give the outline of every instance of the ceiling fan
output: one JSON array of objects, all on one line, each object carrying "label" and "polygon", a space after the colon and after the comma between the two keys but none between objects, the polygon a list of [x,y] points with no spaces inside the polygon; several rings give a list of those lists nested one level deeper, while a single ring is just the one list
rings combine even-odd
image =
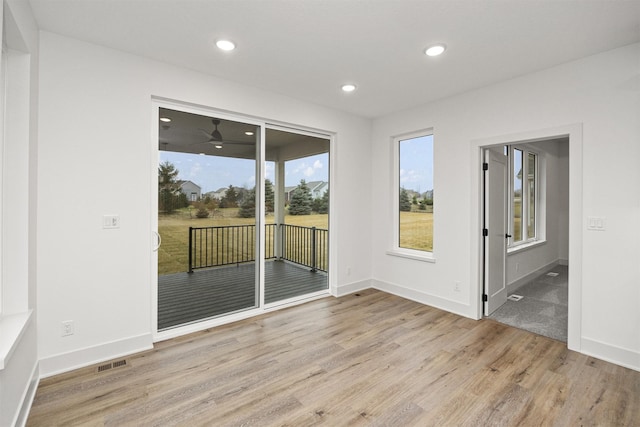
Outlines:
[{"label": "ceiling fan", "polygon": [[214,124],[214,129],[210,132],[201,128],[200,131],[207,135],[209,139],[200,143],[208,143],[213,145],[217,149],[222,149],[224,143],[236,144],[249,145],[253,145],[253,142],[241,141],[237,141],[225,139],[223,141],[223,137],[221,133],[218,129],[218,125],[221,123],[220,119],[213,118],[211,119],[213,126]]}]

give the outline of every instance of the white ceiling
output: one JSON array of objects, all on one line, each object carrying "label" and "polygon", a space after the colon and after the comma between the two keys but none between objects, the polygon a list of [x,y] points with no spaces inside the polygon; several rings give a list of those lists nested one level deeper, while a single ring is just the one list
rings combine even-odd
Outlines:
[{"label": "white ceiling", "polygon": [[[560,64],[572,60],[640,41],[640,1],[538,0],[466,1],[444,0],[65,0],[30,0],[37,21],[42,29],[174,64],[233,81],[367,117],[376,117]],[[442,57],[430,58],[423,54],[424,47],[436,42],[444,42],[449,48]],[[237,43],[237,49],[229,53],[219,51],[213,44],[218,38],[228,38]],[[355,83],[359,88],[351,94],[341,93],[340,86],[346,82]]]}]

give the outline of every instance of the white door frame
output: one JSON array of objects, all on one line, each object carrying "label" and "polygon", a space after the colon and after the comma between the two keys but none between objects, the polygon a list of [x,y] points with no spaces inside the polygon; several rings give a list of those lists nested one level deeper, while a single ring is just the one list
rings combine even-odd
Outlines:
[{"label": "white door frame", "polygon": [[[336,284],[337,264],[337,233],[329,232],[329,269],[328,273],[329,287],[327,291],[322,291],[268,305],[264,305],[264,251],[265,227],[260,224],[257,259],[258,263],[260,307],[185,325],[159,332],[157,326],[158,282],[157,255],[151,255],[151,285],[154,285],[151,294],[151,331],[154,343],[160,341],[218,326],[262,314],[266,312],[291,306],[315,299],[325,297],[329,294],[337,296]],[[157,206],[158,202],[157,186],[159,123],[159,108],[167,108],[207,116],[213,115],[224,119],[257,125],[261,128],[260,158],[256,160],[256,176],[261,169],[260,165],[265,159],[265,135],[267,127],[272,128],[281,127],[291,132],[326,137],[329,141],[329,182],[335,182],[335,133],[306,128],[302,126],[249,116],[197,105],[189,104],[165,98],[151,97],[150,175],[150,206]],[[154,252],[158,242],[154,231],[158,230],[158,216],[157,209],[151,209],[151,224],[149,250]],[[255,180],[259,199],[259,215],[261,223],[264,221],[264,186],[265,177],[263,169],[259,181]],[[335,192],[329,192],[329,218],[335,218]],[[332,221],[331,226],[335,229],[335,221]]]},{"label": "white door frame", "polygon": [[583,173],[582,162],[582,124],[578,123],[557,127],[471,140],[471,203],[472,211],[478,213],[474,218],[472,214],[471,235],[472,252],[471,261],[472,295],[475,295],[475,305],[473,298],[471,303],[474,309],[475,319],[481,319],[483,314],[482,285],[483,265],[482,261],[483,241],[482,235],[483,217],[482,194],[482,174],[483,150],[491,146],[504,145],[515,142],[522,143],[533,142],[562,137],[569,137],[569,251],[568,316],[568,348],[577,351],[581,350],[582,300],[582,271],[583,209],[582,182]]}]

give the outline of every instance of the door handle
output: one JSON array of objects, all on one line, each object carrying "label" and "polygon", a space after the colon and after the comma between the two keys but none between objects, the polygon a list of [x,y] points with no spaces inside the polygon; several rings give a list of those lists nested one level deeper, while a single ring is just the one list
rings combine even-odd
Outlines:
[{"label": "door handle", "polygon": [[161,237],[159,233],[155,231],[152,231],[155,235],[156,236],[157,244],[153,249],[154,252],[158,251],[161,245],[162,241]]},{"label": "door handle", "polygon": [[507,234],[505,234],[505,238],[511,238],[512,236],[513,235]]}]

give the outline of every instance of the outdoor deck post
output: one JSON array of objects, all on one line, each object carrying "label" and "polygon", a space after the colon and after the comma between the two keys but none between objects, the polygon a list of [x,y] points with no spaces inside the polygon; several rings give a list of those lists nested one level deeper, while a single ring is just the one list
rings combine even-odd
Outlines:
[{"label": "outdoor deck post", "polygon": [[311,268],[312,273],[317,271],[316,266],[316,227],[312,227],[311,230],[311,264],[312,270]]},{"label": "outdoor deck post", "polygon": [[193,267],[192,258],[193,254],[192,243],[192,237],[193,233],[192,231],[192,227],[189,227],[189,237],[188,252],[189,250],[188,257],[188,262],[189,266],[188,273],[193,273],[193,272],[192,265]]},{"label": "outdoor deck post", "polygon": [[274,235],[274,251],[275,258],[279,260],[283,258],[284,254],[284,232],[285,204],[285,166],[284,161],[275,161],[275,167],[274,200],[274,214],[277,231]]}]

